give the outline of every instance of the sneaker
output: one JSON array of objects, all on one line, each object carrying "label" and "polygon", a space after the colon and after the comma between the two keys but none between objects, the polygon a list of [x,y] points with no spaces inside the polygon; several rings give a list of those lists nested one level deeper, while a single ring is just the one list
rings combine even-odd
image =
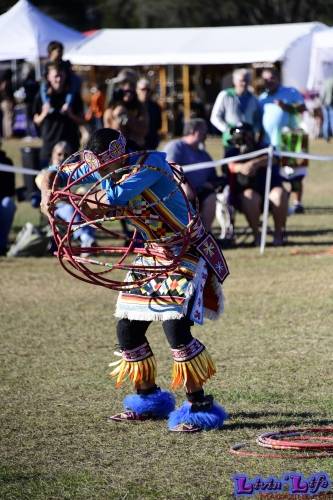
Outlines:
[{"label": "sneaker", "polygon": [[288,241],[287,235],[286,233],[282,233],[284,234],[280,237],[274,237],[273,242],[273,246],[276,247],[283,246],[287,245]]},{"label": "sneaker", "polygon": [[297,214],[303,214],[305,210],[304,211],[304,206],[300,203],[296,203],[298,204],[294,204],[294,213]]}]

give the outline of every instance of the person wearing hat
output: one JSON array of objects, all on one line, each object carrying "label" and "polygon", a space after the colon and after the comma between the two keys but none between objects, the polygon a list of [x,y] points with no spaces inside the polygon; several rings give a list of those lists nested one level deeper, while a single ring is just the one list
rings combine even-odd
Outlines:
[{"label": "person wearing hat", "polygon": [[[250,159],[237,161],[234,160],[228,164],[228,174],[230,189],[230,203],[237,209],[243,212],[253,233],[254,241],[254,245],[259,245],[260,241],[259,226],[260,217],[262,210],[265,191],[267,160],[267,155],[263,155],[258,157]],[[286,241],[285,231],[288,208],[288,192],[283,188],[282,179],[279,173],[279,165],[274,162],[272,170],[271,188],[269,197],[270,201],[270,206],[274,221],[274,234],[273,245],[278,246],[283,245]],[[231,128],[226,157],[232,157],[252,152],[261,149],[262,145],[256,141],[253,127],[250,124],[242,123],[237,126]]]},{"label": "person wearing hat", "polygon": [[112,122],[113,120],[113,111],[116,106],[121,106],[125,109],[125,113],[127,117],[126,122],[122,124],[122,132],[127,140],[136,145],[136,150],[141,150],[145,148],[145,138],[148,132],[149,124],[149,117],[148,112],[144,105],[139,101],[136,88],[138,77],[136,71],[130,68],[124,68],[117,76],[110,81],[106,101],[108,104],[103,116],[103,122],[105,127],[113,128]]}]

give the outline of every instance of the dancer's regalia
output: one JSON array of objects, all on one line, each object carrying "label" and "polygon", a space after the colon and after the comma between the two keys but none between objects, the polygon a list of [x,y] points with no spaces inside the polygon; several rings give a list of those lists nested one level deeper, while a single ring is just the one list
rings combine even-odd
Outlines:
[{"label": "dancer's regalia", "polygon": [[[169,430],[192,431],[221,427],[227,415],[222,407],[214,402],[212,396],[205,396],[202,386],[215,372],[214,364],[203,343],[191,336],[192,323],[202,324],[205,317],[216,320],[224,308],[221,284],[228,272],[224,258],[214,238],[205,231],[195,209],[184,202],[184,195],[179,188],[179,172],[166,161],[164,152],[137,153],[126,156],[126,164],[133,167],[116,180],[111,177],[104,179],[99,169],[93,169],[95,156],[85,152],[86,161],[79,168],[66,164],[57,174],[57,184],[64,184],[68,181],[96,182],[101,181],[100,188],[105,191],[110,210],[127,216],[133,226],[138,230],[139,238],[147,251],[136,256],[133,268],[127,273],[126,282],[130,284],[119,293],[115,315],[118,319],[117,332],[121,360],[111,363],[111,376],[116,378],[116,387],[120,386],[126,378],[130,379],[137,392],[124,398],[124,412],[109,418],[113,420],[142,420],[150,418],[169,418]],[[145,335],[151,321],[161,321],[170,346],[173,359],[171,388],[186,387],[188,401],[175,410],[175,400],[172,393],[160,390],[155,384],[156,376],[156,360]],[[120,134],[119,139],[111,142],[108,152],[96,156],[100,162],[106,162],[108,157],[113,160],[124,153],[125,139]],[[149,281],[145,280],[146,270],[154,268],[166,270],[155,274]],[[188,230],[189,209],[191,213],[190,231]],[[176,259],[177,266],[169,265]]]}]

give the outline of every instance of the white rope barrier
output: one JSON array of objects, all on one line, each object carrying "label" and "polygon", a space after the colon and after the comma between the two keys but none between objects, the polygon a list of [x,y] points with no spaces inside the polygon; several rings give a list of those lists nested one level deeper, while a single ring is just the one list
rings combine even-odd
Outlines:
[{"label": "white rope barrier", "polygon": [[276,150],[275,152],[274,150],[274,156],[281,157],[287,157],[301,159],[315,160],[329,162],[329,161],[333,161],[333,156],[321,155],[316,155],[305,153],[297,153],[280,151]]},{"label": "white rope barrier", "polygon": [[266,154],[270,151],[268,147],[259,150],[244,154],[230,157],[214,161],[198,163],[189,165],[185,165],[182,167],[185,172],[191,172],[197,170],[198,168],[203,169],[216,167],[224,165],[233,162],[237,161],[238,162],[244,160],[250,159]]},{"label": "white rope barrier", "polygon": [[[280,157],[286,157],[328,162],[333,161],[333,156],[316,155],[305,153],[295,153],[291,152],[274,150],[272,146],[248,153],[221,159],[216,161],[205,162],[182,166],[185,173],[196,171],[200,169],[216,168],[226,164],[254,158],[267,154],[268,156],[267,171],[265,188],[264,205],[261,237],[260,248],[260,254],[263,255],[266,243],[269,209],[269,196],[271,180],[273,160],[273,156]],[[36,176],[40,172],[37,170],[29,169],[17,166],[11,166],[4,164],[0,164],[0,171]]]},{"label": "white rope barrier", "polygon": [[[212,161],[199,163],[183,166],[184,172],[191,172],[200,169],[214,168],[233,162],[238,162],[244,160],[251,159],[269,153],[270,147],[267,147],[253,152]],[[316,155],[305,153],[296,153],[284,151],[273,150],[273,156],[282,157],[288,157],[292,158],[313,160],[329,162],[329,161],[333,161],[333,156]],[[19,166],[10,166],[7,164],[0,164],[0,171],[10,172],[14,173],[32,175],[36,176],[39,172],[39,170],[30,169]]]},{"label": "white rope barrier", "polygon": [[38,170],[29,169],[21,167],[15,166],[11,166],[7,164],[0,164],[0,171],[15,173],[22,174],[32,175],[36,176],[39,172]]}]

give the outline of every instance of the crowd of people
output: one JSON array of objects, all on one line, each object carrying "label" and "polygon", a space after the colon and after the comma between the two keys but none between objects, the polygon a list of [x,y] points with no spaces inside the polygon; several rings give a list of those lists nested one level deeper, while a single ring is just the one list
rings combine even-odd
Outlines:
[{"label": "crowd of people", "polygon": [[[42,83],[36,83],[31,72],[27,70],[22,92],[25,98],[26,134],[37,135],[41,138],[38,169],[45,168],[54,162],[55,151],[60,148],[68,154],[77,151],[82,144],[86,143],[93,132],[103,127],[120,131],[126,139],[129,151],[155,150],[160,146],[162,117],[161,107],[153,95],[152,81],[131,69],[123,69],[108,85],[95,83],[91,89],[91,96],[89,104],[83,102],[81,89],[82,81],[72,68],[70,62],[63,59],[63,45],[55,40],[48,45],[48,58],[44,65]],[[306,99],[297,89],[283,86],[280,82],[278,71],[274,68],[265,68],[255,86],[251,81],[251,71],[241,68],[233,71],[233,87],[224,89],[217,95],[210,118],[199,118],[193,111],[193,117],[185,122],[183,137],[169,141],[163,148],[168,160],[181,166],[212,161],[211,155],[204,149],[208,125],[221,135],[222,145],[221,152],[227,158],[258,150],[270,144],[279,149],[289,149],[298,152],[306,150],[306,133],[301,128],[302,114],[307,110]],[[248,160],[232,161],[217,175],[215,168],[199,169],[185,174],[184,190],[191,201],[198,199],[200,213],[206,230],[211,231],[216,214],[218,192],[228,192],[226,200],[234,224],[235,213],[239,211],[244,214],[253,233],[253,242],[256,246],[260,241],[259,223],[263,202],[267,162],[267,155]],[[303,181],[307,168],[299,169],[296,160],[284,159],[282,166],[280,161],[274,161],[270,195],[270,206],[274,222],[273,244],[278,246],[286,243],[286,224],[288,212],[300,213],[304,211],[303,202]],[[6,139],[15,134],[15,95],[19,98],[19,92],[13,90],[11,73],[8,69],[0,77],[1,136]],[[322,99],[322,110],[324,137],[328,140],[333,132],[332,117],[332,83],[326,82]],[[8,235],[16,205],[12,202],[7,210],[8,216],[1,230],[1,252],[5,253],[8,242]],[[6,182],[1,180],[1,209],[4,213],[8,199],[13,200],[12,180],[8,182],[10,174],[6,175]],[[124,235],[129,233],[124,221],[123,225]],[[294,195],[294,204],[289,203]],[[234,240],[231,234],[229,243]],[[253,89],[262,89],[255,93]],[[311,112],[318,118],[318,113]],[[6,173],[0,172],[1,178]]]}]

